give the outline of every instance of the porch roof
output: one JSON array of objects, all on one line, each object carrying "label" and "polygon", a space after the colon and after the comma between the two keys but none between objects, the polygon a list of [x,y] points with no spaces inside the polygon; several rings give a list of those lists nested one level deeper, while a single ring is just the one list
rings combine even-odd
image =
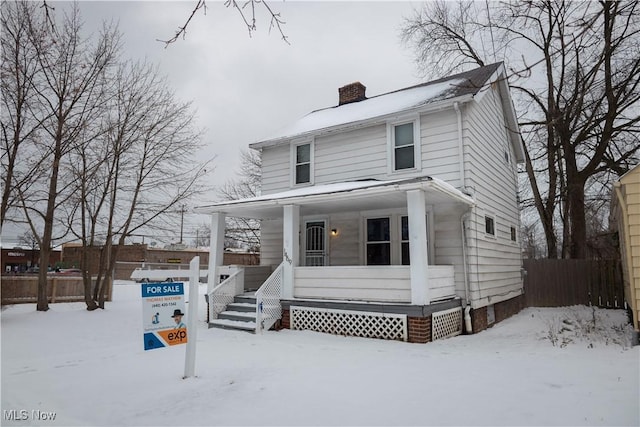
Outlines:
[{"label": "porch roof", "polygon": [[434,177],[424,176],[415,178],[382,181],[378,180],[367,180],[343,182],[298,188],[292,190],[232,201],[220,202],[195,208],[195,212],[204,214],[223,213],[235,217],[262,219],[277,218],[282,216],[282,207],[286,205],[298,205],[302,215],[318,215],[342,212],[407,207],[406,191],[420,189],[425,191],[427,203],[431,204],[444,203],[459,203],[470,206],[475,205],[473,199],[442,180]]}]

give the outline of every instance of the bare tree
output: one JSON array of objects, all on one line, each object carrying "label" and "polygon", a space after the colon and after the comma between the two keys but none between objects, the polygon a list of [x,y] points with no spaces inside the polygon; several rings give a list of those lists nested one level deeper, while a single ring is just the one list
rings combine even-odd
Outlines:
[{"label": "bare tree", "polygon": [[109,101],[100,120],[100,132],[85,145],[76,147],[77,165],[75,172],[79,186],[76,206],[80,218],[75,217],[72,227],[75,233],[84,243],[84,260],[95,245],[98,235],[104,237],[96,286],[91,292],[89,277],[85,277],[85,296],[89,309],[104,307],[105,297],[119,249],[131,235],[141,228],[170,228],[167,224],[176,208],[205,190],[203,182],[211,161],[197,161],[195,157],[201,145],[201,132],[195,128],[193,109],[189,103],[178,102],[164,78],[159,75],[157,68],[149,64],[128,62],[121,65],[111,79]]},{"label": "bare tree", "polygon": [[37,4],[24,2],[2,2],[0,6],[2,60],[0,64],[0,78],[2,101],[2,109],[0,107],[2,152],[2,198],[0,208],[0,230],[6,221],[8,210],[15,206],[16,198],[14,187],[27,186],[30,180],[36,175],[40,165],[30,157],[30,150],[25,148],[31,141],[35,139],[40,128],[42,118],[41,114],[32,114],[39,105],[34,100],[33,80],[37,78],[39,69],[35,49],[29,41],[29,29],[24,23],[30,21],[37,12]]},{"label": "bare tree", "polygon": [[[243,150],[241,153],[241,164],[238,178],[227,182],[217,190],[219,194],[224,200],[235,200],[254,197],[260,194],[261,178],[261,157],[259,152],[254,150]],[[259,250],[260,244],[260,224],[258,220],[242,218],[227,218],[225,242],[235,242],[241,247],[245,247],[251,251],[255,251]]]},{"label": "bare tree", "polygon": [[[80,14],[76,3],[60,17],[45,2],[41,8],[24,2],[2,3],[3,48],[2,83],[4,108],[2,119],[3,167],[4,172],[3,221],[10,206],[20,208],[11,219],[27,223],[40,248],[40,268],[37,310],[46,311],[48,307],[46,288],[48,260],[52,245],[70,232],[83,243],[82,263],[87,309],[103,308],[118,250],[130,236],[142,228],[175,229],[172,218],[174,210],[207,189],[204,180],[212,160],[197,160],[202,133],[195,125],[191,103],[179,101],[155,67],[146,63],[122,63],[119,53],[120,34],[115,27],[106,24],[99,34],[83,38]],[[89,258],[102,243],[98,273],[95,288],[89,275]]]},{"label": "bare tree", "polygon": [[[29,154],[39,167],[29,184],[15,182],[11,187],[19,201],[25,219],[34,235],[39,236],[40,264],[37,310],[48,311],[46,288],[47,282],[47,268],[52,244],[55,240],[54,231],[56,223],[60,224],[56,211],[72,196],[72,183],[70,177],[65,175],[66,163],[73,148],[85,136],[87,127],[95,117],[104,101],[105,73],[114,63],[118,51],[119,39],[114,28],[105,27],[97,39],[84,39],[81,34],[82,23],[76,3],[57,23],[50,19],[48,7],[23,16],[27,19],[21,23],[28,30],[20,36],[33,52],[36,70],[34,77],[28,84],[35,100],[28,113],[36,115],[32,121],[41,124],[41,134],[30,138]],[[20,8],[20,3],[14,3],[15,7]]]},{"label": "bare tree", "polygon": [[[511,86],[518,100],[519,119],[525,143],[526,171],[531,185],[533,202],[545,231],[548,257],[558,257],[555,219],[562,222],[563,245],[562,256],[580,258],[586,257],[587,230],[585,215],[585,189],[591,177],[606,171],[622,172],[638,161],[639,83],[640,71],[638,6],[637,2],[541,2],[526,1],[513,3],[485,3],[483,10],[480,3],[430,3],[405,23],[404,39],[417,49],[418,61],[424,66],[435,62],[443,69],[454,70],[504,57],[511,72]],[[520,52],[527,52],[526,59]]]},{"label": "bare tree", "polygon": [[206,223],[201,223],[195,227],[195,238],[193,242],[194,247],[198,248],[199,247],[206,247],[210,245],[210,225]]},{"label": "bare tree", "polygon": [[[283,41],[288,42],[288,38],[285,34],[282,27],[285,23],[280,14],[274,11],[267,0],[248,0],[239,2],[235,0],[227,0],[223,3],[226,7],[235,9],[239,14],[247,30],[250,37],[257,29],[257,15],[260,9],[267,14],[269,22],[269,32],[273,29],[277,29]],[[166,47],[175,42],[180,38],[186,37],[188,27],[195,15],[201,10],[205,15],[207,10],[206,0],[197,0],[197,1],[189,16],[183,25],[178,27],[173,37],[166,40],[157,40],[164,43]]]}]

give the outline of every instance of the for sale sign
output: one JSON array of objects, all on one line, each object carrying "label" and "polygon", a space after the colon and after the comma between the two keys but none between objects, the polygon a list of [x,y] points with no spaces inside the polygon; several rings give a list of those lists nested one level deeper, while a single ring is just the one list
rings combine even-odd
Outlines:
[{"label": "for sale sign", "polygon": [[184,288],[183,283],[143,283],[142,289],[144,349],[148,350],[187,343],[187,331],[185,313]]}]

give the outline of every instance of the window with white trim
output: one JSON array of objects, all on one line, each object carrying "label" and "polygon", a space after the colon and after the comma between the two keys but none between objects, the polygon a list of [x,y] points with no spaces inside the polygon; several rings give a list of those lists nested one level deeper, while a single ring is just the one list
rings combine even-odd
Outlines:
[{"label": "window with white trim", "polygon": [[366,261],[367,265],[391,265],[391,236],[390,217],[382,217],[380,218],[371,218],[367,219],[366,234]]},{"label": "window with white trim", "polygon": [[293,158],[293,185],[311,184],[313,175],[313,146],[311,142],[294,145],[292,154]]},{"label": "window with white trim", "polygon": [[409,235],[409,225],[408,216],[401,216],[401,222],[400,226],[401,230],[401,265],[410,265],[410,258]]},{"label": "window with white trim", "polygon": [[412,169],[415,167],[414,148],[414,139],[413,122],[394,126],[394,133],[393,137],[394,141],[394,170]]},{"label": "window with white trim", "polygon": [[394,123],[389,123],[387,128],[389,148],[389,173],[419,170],[421,165],[421,153],[419,141],[419,119],[414,120]]},{"label": "window with white trim", "polygon": [[495,220],[493,217],[489,216],[485,216],[485,234],[490,236],[495,237]]},{"label": "window with white trim", "polygon": [[[366,265],[410,265],[410,250],[409,219],[406,214],[391,214],[387,216],[382,215],[378,216],[366,218],[365,223],[365,258]],[[428,215],[425,219],[427,231],[425,238],[429,241],[429,223]]]},{"label": "window with white trim", "polygon": [[512,226],[510,228],[511,241],[516,242],[517,242],[517,232],[516,227]]}]

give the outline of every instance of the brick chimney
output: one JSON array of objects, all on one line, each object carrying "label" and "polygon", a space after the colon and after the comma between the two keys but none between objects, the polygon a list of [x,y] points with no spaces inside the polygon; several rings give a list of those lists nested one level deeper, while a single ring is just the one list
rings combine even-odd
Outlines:
[{"label": "brick chimney", "polygon": [[339,88],[339,105],[347,104],[354,102],[358,102],[366,99],[365,92],[366,88],[361,82],[355,82]]}]

